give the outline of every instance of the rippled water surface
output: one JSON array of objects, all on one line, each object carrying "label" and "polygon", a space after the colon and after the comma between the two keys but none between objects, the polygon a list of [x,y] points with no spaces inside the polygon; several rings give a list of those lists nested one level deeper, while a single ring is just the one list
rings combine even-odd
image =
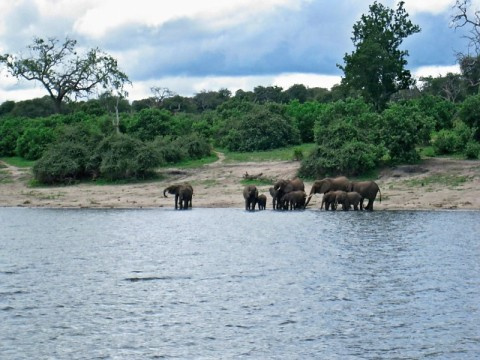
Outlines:
[{"label": "rippled water surface", "polygon": [[166,358],[195,359],[199,358],[226,359],[238,358],[271,359],[470,359],[480,358],[480,212],[415,212],[403,211],[351,212],[280,212],[268,211],[249,213],[239,209],[147,210],[64,210],[0,208],[0,359],[147,359]]}]

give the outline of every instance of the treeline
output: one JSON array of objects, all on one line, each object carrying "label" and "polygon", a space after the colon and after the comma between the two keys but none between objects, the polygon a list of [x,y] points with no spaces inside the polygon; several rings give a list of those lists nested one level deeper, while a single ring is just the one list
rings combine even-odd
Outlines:
[{"label": "treeline", "polygon": [[212,146],[240,152],[268,150],[298,144],[316,142],[315,150],[303,158],[300,176],[312,178],[341,174],[355,176],[386,164],[413,163],[419,160],[418,147],[429,147],[429,156],[460,153],[467,158],[478,158],[480,153],[480,94],[467,94],[455,102],[432,92],[432,87],[426,86],[425,91],[413,90],[397,94],[380,113],[355,94],[342,92],[339,86],[330,90],[296,85],[284,91],[281,87],[256,87],[253,92],[237,91],[234,96],[227,90],[202,92],[190,98],[171,94],[167,97],[154,97],[130,103],[105,94],[97,99],[65,104],[62,114],[56,114],[49,97],[17,102],[7,101],[0,105],[0,156],[17,156],[30,160],[36,160],[33,170],[36,179],[44,184],[61,183],[101,177],[109,180],[150,177],[159,166],[210,156]]}]

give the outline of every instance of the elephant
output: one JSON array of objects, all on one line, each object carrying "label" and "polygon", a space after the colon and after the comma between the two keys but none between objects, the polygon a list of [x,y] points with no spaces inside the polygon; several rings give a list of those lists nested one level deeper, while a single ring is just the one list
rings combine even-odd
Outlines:
[{"label": "elephant", "polygon": [[280,200],[280,201],[277,202],[277,210],[280,206],[280,208],[284,208],[284,204],[281,203],[281,198],[282,199],[284,195],[290,192],[295,191],[304,191],[305,189],[304,182],[300,178],[296,177],[290,180],[279,180],[274,184],[273,189],[278,192],[277,193],[277,200]]},{"label": "elephant", "polygon": [[348,178],[344,176],[333,178],[325,178],[320,180],[316,180],[313,184],[305,206],[307,206],[311,199],[314,194],[319,193],[324,194],[330,191],[342,190],[345,191],[350,191],[351,186],[351,182]]},{"label": "elephant", "polygon": [[351,192],[340,191],[336,191],[335,208],[337,208],[338,204],[342,204],[342,209],[346,211],[350,210],[350,207],[353,205],[354,210],[359,210],[359,205],[361,201],[361,195],[355,191]]},{"label": "elephant", "polygon": [[323,195],[320,209],[324,209],[323,208],[325,204],[325,210],[327,211],[331,208],[332,211],[336,209],[336,199],[337,195],[336,191],[329,191]]},{"label": "elephant", "polygon": [[360,194],[361,198],[360,203],[360,209],[363,210],[364,208],[363,203],[364,199],[368,199],[367,205],[365,209],[371,211],[373,210],[373,204],[375,200],[377,193],[380,193],[379,201],[381,202],[381,192],[378,184],[373,181],[362,181],[360,182],[351,182],[351,186],[349,191],[354,191]]},{"label": "elephant", "polygon": [[278,190],[275,190],[274,187],[270,187],[269,190],[269,192],[272,197],[272,205],[274,210],[278,209],[277,208],[277,203],[279,202],[278,195]]},{"label": "elephant", "polygon": [[299,190],[295,191],[292,191],[285,194],[282,198],[281,203],[284,204],[284,210],[304,209],[305,207],[306,194],[305,191]]},{"label": "elephant", "polygon": [[243,191],[243,196],[245,200],[245,209],[248,211],[254,211],[258,198],[258,190],[255,185],[246,185]]},{"label": "elephant", "polygon": [[258,207],[259,210],[265,210],[266,208],[267,196],[263,194],[259,194],[257,199]]},{"label": "elephant", "polygon": [[187,209],[192,207],[193,188],[190,184],[187,183],[183,184],[178,184],[169,186],[164,189],[163,193],[164,197],[167,197],[166,193],[175,194],[175,209],[178,209],[179,206],[181,210],[182,209]]}]

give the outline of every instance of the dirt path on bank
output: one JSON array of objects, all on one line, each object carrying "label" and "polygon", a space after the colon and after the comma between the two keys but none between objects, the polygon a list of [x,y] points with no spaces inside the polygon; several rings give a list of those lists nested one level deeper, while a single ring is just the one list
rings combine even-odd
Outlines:
[{"label": "dirt path on bank", "polygon": [[[223,154],[217,153],[219,159],[215,162],[196,169],[167,168],[160,171],[164,180],[144,183],[121,185],[99,185],[92,183],[67,186],[43,187],[29,187],[28,183],[32,176],[29,169],[13,167],[0,162],[0,207],[18,207],[101,208],[144,208],[173,207],[173,197],[164,198],[162,192],[165,187],[174,183],[189,182],[194,188],[193,207],[243,208],[244,204],[242,194],[243,186],[241,182],[245,173],[252,174],[262,174],[262,178],[271,179],[272,184],[276,179],[288,179],[294,177],[301,163],[293,161],[276,161],[231,163],[225,162]],[[424,160],[422,164],[385,169],[375,181],[379,184],[383,201],[375,203],[375,210],[414,209],[471,209],[480,210],[480,161],[474,161],[432,158]],[[271,198],[267,191],[271,185],[259,186],[259,192],[267,194],[267,208],[271,208]],[[308,208],[315,209],[320,207],[321,195],[315,195]],[[310,192],[311,182],[305,180],[306,192]]]}]

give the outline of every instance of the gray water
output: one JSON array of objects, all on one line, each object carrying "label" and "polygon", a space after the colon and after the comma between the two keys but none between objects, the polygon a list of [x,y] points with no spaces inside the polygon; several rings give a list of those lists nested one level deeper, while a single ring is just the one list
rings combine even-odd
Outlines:
[{"label": "gray water", "polygon": [[379,211],[375,212],[322,212],[315,210],[296,212],[268,211],[249,213],[239,209],[147,210],[71,210],[0,208],[0,359],[237,359],[472,359],[480,357],[480,212]]}]

